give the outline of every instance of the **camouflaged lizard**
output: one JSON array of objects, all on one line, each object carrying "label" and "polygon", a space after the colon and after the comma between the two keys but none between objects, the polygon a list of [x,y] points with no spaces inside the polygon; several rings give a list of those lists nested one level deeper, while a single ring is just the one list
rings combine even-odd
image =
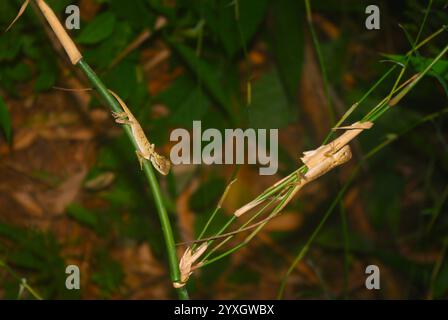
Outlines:
[{"label": "camouflaged lizard", "polygon": [[138,150],[136,152],[141,168],[143,167],[143,163],[144,159],[149,160],[158,172],[164,175],[167,175],[169,171],[171,166],[171,162],[167,159],[156,152],[154,144],[150,143],[137,119],[133,115],[129,109],[119,96],[113,92],[109,90],[112,95],[114,96],[121,106],[124,112],[112,112],[113,118],[114,116],[116,122],[120,124],[125,124],[130,126],[133,136],[138,146]]}]

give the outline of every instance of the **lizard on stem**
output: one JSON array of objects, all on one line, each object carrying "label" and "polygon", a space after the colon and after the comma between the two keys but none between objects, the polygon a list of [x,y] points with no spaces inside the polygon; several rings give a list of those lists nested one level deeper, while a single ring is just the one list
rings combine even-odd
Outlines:
[{"label": "lizard on stem", "polygon": [[116,122],[120,124],[125,124],[130,126],[134,138],[138,146],[138,150],[136,150],[136,154],[138,158],[141,169],[145,159],[150,161],[157,171],[164,175],[167,175],[169,171],[171,166],[171,162],[167,159],[156,152],[154,144],[150,143],[137,119],[134,116],[126,105],[117,94],[109,90],[112,95],[114,96],[121,106],[124,112],[112,112],[113,118],[114,116]]}]

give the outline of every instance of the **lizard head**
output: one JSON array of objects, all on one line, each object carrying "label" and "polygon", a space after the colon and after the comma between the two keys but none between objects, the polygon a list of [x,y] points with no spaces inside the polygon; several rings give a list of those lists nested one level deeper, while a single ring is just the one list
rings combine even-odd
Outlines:
[{"label": "lizard head", "polygon": [[171,167],[171,163],[169,160],[162,156],[154,152],[154,154],[150,157],[151,162],[158,172],[162,173],[160,174],[167,175],[169,172]]}]

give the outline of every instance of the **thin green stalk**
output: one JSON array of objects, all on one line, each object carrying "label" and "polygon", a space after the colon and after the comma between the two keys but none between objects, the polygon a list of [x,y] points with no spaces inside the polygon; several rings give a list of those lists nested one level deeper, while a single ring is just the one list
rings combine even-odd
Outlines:
[{"label": "thin green stalk", "polygon": [[[276,200],[272,198],[270,202],[269,202],[255,214],[246,222],[238,229],[242,229],[244,228],[250,223],[266,209]],[[203,261],[204,261],[226,243],[234,236],[230,235],[211,250],[203,257]],[[231,222],[235,221],[238,218],[234,215],[232,215],[232,217],[226,225],[222,228],[219,231],[215,236],[219,236],[222,235],[225,230],[230,226]],[[214,241],[212,240],[208,242],[209,246]]]},{"label": "thin green stalk", "polygon": [[[207,261],[206,262],[205,257],[201,266],[205,266],[223,258],[238,250],[249,243],[249,242],[264,226],[268,221],[267,219],[267,221],[263,223],[259,226],[250,234],[246,238],[243,242],[234,247],[211,259]],[[269,219],[270,218],[277,214],[283,207],[286,201],[294,189],[295,188],[291,188],[291,189],[285,196],[282,200],[276,207],[273,212],[269,215]],[[234,236],[229,236],[226,240],[226,241],[230,238]]]},{"label": "thin green stalk", "polygon": [[[409,81],[402,84],[392,92],[399,92],[393,99],[396,103],[404,97],[422,78],[432,67],[448,50],[448,45],[417,77],[413,78]],[[326,221],[338,202],[334,202],[323,218],[305,246],[304,246],[291,267],[288,271],[287,276],[292,272],[293,268],[302,258],[308,250],[309,246]],[[364,117],[362,121],[370,121],[374,122],[388,110],[389,110],[390,106],[386,97]],[[279,183],[270,188],[255,199],[259,199],[261,198],[266,199],[268,194],[275,194],[278,190],[282,190],[289,184],[290,179],[299,172],[306,170],[306,166],[302,166],[296,171],[285,178]],[[236,251],[247,243],[245,240],[243,243],[204,263],[203,265],[207,265],[226,256],[231,253]],[[336,198],[338,200],[342,197],[348,185],[346,184]],[[217,249],[215,248],[204,258],[203,262],[213,252]],[[362,160],[358,165],[355,171],[359,171],[359,166],[364,162]],[[282,296],[284,284],[281,285],[280,294]],[[375,148],[372,152],[376,153],[379,149]],[[370,152],[365,158],[366,159],[371,156]],[[255,230],[256,233],[263,225],[260,227]],[[225,241],[231,238],[233,236],[229,236]],[[384,145],[380,145],[380,149],[385,146]],[[288,197],[284,197],[283,201]],[[229,224],[226,224],[226,229]],[[386,144],[390,143],[389,140]]]},{"label": "thin green stalk", "polygon": [[441,253],[439,258],[435,264],[433,268],[430,280],[429,290],[428,295],[428,299],[431,300],[433,299],[434,289],[436,283],[437,277],[438,276],[440,271],[443,264],[444,259],[445,259],[448,246],[448,239],[447,237],[444,241]]},{"label": "thin green stalk", "polygon": [[318,225],[308,240],[302,248],[299,253],[294,260],[283,279],[276,299],[282,299],[284,291],[286,285],[286,281],[289,276],[295,268],[296,266],[302,259],[304,257],[315,238],[320,231],[327,220],[333,211],[333,210],[339,202],[353,179],[359,170],[359,165],[353,172],[349,179],[345,184],[336,197]]},{"label": "thin green stalk", "polygon": [[[419,29],[416,39],[411,43],[412,47],[412,51],[416,51],[415,46],[416,46],[423,31],[430,9],[432,5],[433,0],[429,0],[429,2],[422,22]],[[408,55],[405,63],[402,69],[401,70],[399,75],[396,80],[388,97],[389,101],[392,97],[393,93],[397,87],[406,70],[410,60],[411,56],[412,55]]]},{"label": "thin green stalk", "polygon": [[343,237],[344,255],[344,288],[343,293],[344,299],[346,299],[348,294],[349,270],[349,235],[347,219],[347,213],[342,201],[340,203],[341,225]]},{"label": "thin green stalk", "polygon": [[407,81],[402,84],[392,92],[391,91],[392,95],[398,92],[390,101],[389,96],[384,99],[365,116],[361,121],[370,121],[374,122],[376,120],[385,112],[391,107],[395,105],[409,93],[418,83],[432,68],[448,51],[448,44],[431,62],[427,67],[414,78],[411,78],[411,81]]},{"label": "thin green stalk", "polygon": [[[360,100],[359,100],[350,107],[341,118],[335,125],[335,127],[339,127],[361,104],[369,96],[397,67],[396,64],[387,70],[380,79],[362,96]],[[443,32],[446,31],[446,27],[442,27],[411,48],[405,55],[408,58],[415,52],[424,45],[439,35]],[[326,144],[334,134],[334,130],[328,134],[323,143]],[[418,40],[420,36],[422,29],[422,25],[419,32],[417,39]],[[393,94],[397,91],[393,90],[392,93]],[[362,119],[366,122],[367,120]]]},{"label": "thin green stalk", "polygon": [[[228,192],[229,192],[232,185],[237,179],[236,178],[241,167],[238,165],[235,170],[234,170],[230,179],[230,181],[227,185],[224,191],[224,192],[220,198],[216,207],[212,214],[207,221],[205,225],[201,231],[198,237],[198,241],[199,239],[200,241],[205,234],[215,217],[221,208],[224,201],[227,196]],[[194,244],[191,249],[194,250],[195,246]]]},{"label": "thin green stalk", "polygon": [[[146,161],[144,161],[143,168],[145,174],[148,180],[154,199],[157,211],[160,221],[167,251],[170,270],[170,276],[173,283],[180,281],[180,273],[173,233],[170,221],[167,212],[163,203],[162,195],[152,166]],[[119,104],[113,96],[109,92],[107,88],[95,73],[85,61],[82,58],[76,65],[85,73],[92,85],[99,93],[111,109],[116,112],[121,112],[122,110]],[[123,126],[126,133],[129,139],[133,144],[134,148],[137,150],[138,146],[133,136],[129,126]],[[176,288],[179,299],[188,299],[188,293],[185,287],[180,288]]]},{"label": "thin green stalk", "polygon": [[396,96],[392,99],[396,101],[394,104],[398,103],[398,101],[402,99],[422,78],[426,75],[426,73],[430,71],[435,64],[436,63],[448,52],[448,44],[439,54],[435,59],[433,59],[431,63],[426,67],[424,71],[423,71],[410,83]]},{"label": "thin green stalk", "polygon": [[[302,173],[307,172],[303,166],[297,170],[286,177],[277,185],[271,187],[266,190],[253,201],[260,200],[260,199],[264,200],[273,195],[279,191],[284,190],[285,186],[292,183],[296,182],[297,172],[301,171]],[[271,200],[247,221],[236,231],[240,230],[246,227],[251,222],[268,208],[276,199],[275,195]],[[214,236],[218,237],[224,233],[224,231],[238,218],[233,215],[227,222]],[[205,255],[202,260],[205,260],[213,253],[232,238],[232,236],[229,236]],[[212,214],[197,240],[201,240],[201,239],[209,225],[217,213],[220,207],[217,207]],[[210,246],[214,240],[210,240],[208,243]],[[223,197],[224,197],[228,189],[227,187]]]},{"label": "thin green stalk", "polygon": [[343,196],[352,182],[359,172],[361,167],[363,163],[380,150],[396,139],[394,138],[387,140],[369,152],[358,164],[352,172],[350,176],[329,207],[320,222],[298,254],[289,268],[282,281],[277,297],[277,299],[281,299],[283,296],[287,280],[289,276],[306,254],[314,240],[330,216],[334,209],[341,200]]},{"label": "thin green stalk", "polygon": [[378,152],[393,142],[397,141],[399,137],[403,136],[420,125],[437,117],[448,113],[448,107],[438,112],[433,113],[421,119],[409,127],[398,134],[392,136],[374,148],[364,156],[352,172],[350,176],[324,215],[324,216],[296,257],[283,278],[278,292],[277,299],[282,299],[286,285],[286,282],[289,276],[306,254],[315,238],[322,228],[336,206],[340,201],[350,185],[359,172],[364,163]]},{"label": "thin green stalk", "polygon": [[448,185],[447,185],[442,193],[441,197],[439,198],[435,207],[434,212],[429,223],[427,227],[427,233],[429,233],[432,229],[440,214],[442,210],[444,205],[448,198]]},{"label": "thin green stalk", "polygon": [[[362,97],[347,110],[341,118],[335,125],[335,127],[339,127],[356,109],[383,81],[396,69],[396,66],[393,66],[365,93]],[[334,131],[330,131],[323,143],[325,145],[334,134]]]},{"label": "thin green stalk", "polygon": [[[274,199],[278,198],[280,192],[287,190],[288,185],[294,184],[299,174],[304,174],[309,169],[303,165],[291,174],[281,180],[276,184],[267,189],[254,199],[253,201],[259,200],[263,201],[273,196]],[[244,242],[210,260],[206,261],[207,258],[225,243],[234,236],[230,235],[223,241],[209,252],[206,255],[202,260],[202,266],[208,265],[236,251],[247,244],[249,240],[259,232],[264,225],[262,223],[250,236],[246,238]],[[433,60],[430,66],[416,78],[412,78],[406,82],[402,84],[392,92],[395,93],[401,90],[407,92],[405,93],[400,92],[397,96],[402,94],[401,98],[413,87],[440,58],[444,53],[443,51],[438,57]],[[362,121],[374,121],[377,119],[389,109],[388,101],[386,97],[364,117]],[[352,107],[352,111],[386,78],[397,66],[393,66],[361,99],[360,102]],[[430,39],[441,33],[444,29],[443,28],[430,36],[417,46],[413,47],[406,55],[410,54]],[[327,213],[316,231],[311,237],[310,244],[323,225],[333,209],[334,205]],[[270,215],[277,214],[283,207],[284,202],[289,198],[286,195]],[[233,215],[225,225],[215,236],[221,235],[236,218]],[[298,257],[300,262],[301,257],[306,253],[308,247],[306,244]],[[350,111],[342,117],[341,123],[350,115]],[[375,153],[385,145],[381,145],[371,151]],[[267,208],[268,205],[258,211],[257,216]],[[295,188],[291,188],[286,192],[288,196]],[[308,6],[308,14],[310,19],[310,9]],[[337,199],[341,198],[343,193],[340,194]],[[209,244],[213,242],[213,240],[209,240]],[[245,227],[245,223],[240,229]],[[391,143],[388,140],[386,144]],[[371,153],[366,156],[370,157]],[[217,213],[215,211],[213,216]],[[309,4],[309,1],[305,0]]]},{"label": "thin green stalk", "polygon": [[327,72],[323,58],[319,41],[314,28],[312,21],[311,5],[309,0],[305,0],[305,4],[306,10],[307,21],[309,25],[310,31],[318,59],[322,74],[323,81],[325,94],[327,100],[327,104],[328,112],[330,120],[330,129],[333,125],[335,120],[335,113],[333,109],[332,103],[329,90],[329,84]]},{"label": "thin green stalk", "polygon": [[23,277],[21,277],[4,262],[5,261],[0,260],[0,267],[2,267],[16,279],[19,281],[20,281],[20,285],[24,288],[37,300],[43,300],[42,296],[29,285],[25,282]]},{"label": "thin green stalk", "polygon": [[[243,50],[244,58],[248,63],[249,61],[248,51],[247,48],[246,43],[244,37],[243,31],[241,27],[240,18],[240,7],[239,0],[234,0],[233,2],[235,14],[235,19],[238,32],[239,39]],[[250,106],[252,102],[252,90],[251,77],[250,75],[247,77],[246,86],[247,91],[246,96],[246,106]]]}]

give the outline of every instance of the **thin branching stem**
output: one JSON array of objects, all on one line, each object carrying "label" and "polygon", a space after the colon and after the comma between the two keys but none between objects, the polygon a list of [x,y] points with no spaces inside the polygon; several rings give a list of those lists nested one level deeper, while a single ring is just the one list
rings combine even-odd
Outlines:
[{"label": "thin branching stem", "polygon": [[437,117],[441,116],[448,113],[448,107],[438,112],[433,113],[421,119],[406,129],[399,133],[391,136],[375,147],[363,157],[355,168],[346,182],[324,215],[322,219],[305,244],[301,249],[287,271],[282,281],[277,295],[277,299],[282,299],[286,285],[287,280],[289,276],[294,270],[299,262],[303,259],[314,240],[326,222],[336,206],[341,200],[350,185],[359,172],[364,163],[381,150],[390,144],[396,141],[401,137],[422,124],[432,120]]},{"label": "thin branching stem", "polygon": [[325,96],[327,100],[327,104],[328,112],[330,120],[330,127],[332,127],[334,123],[335,119],[335,113],[333,108],[332,101],[330,96],[329,85],[327,70],[325,65],[321,48],[314,26],[312,20],[312,16],[310,0],[305,0],[305,3],[307,20],[314,45],[322,74],[323,83],[324,85]]},{"label": "thin branching stem", "polygon": [[2,268],[2,267],[17,280],[19,281],[21,286],[25,289],[37,300],[43,300],[42,296],[33,288],[27,283],[25,278],[19,276],[12,268],[7,265],[4,261],[0,260],[0,268]]},{"label": "thin branching stem", "polygon": [[[170,276],[173,283],[180,281],[180,273],[172,227],[165,207],[159,185],[151,164],[144,160],[143,169],[149,183],[150,187],[155,203],[157,211],[161,224],[165,242],[170,270]],[[92,85],[98,92],[112,111],[121,112],[122,110],[118,102],[109,92],[107,88],[95,73],[85,61],[82,58],[77,65],[85,74],[88,78]],[[139,148],[135,139],[129,126],[123,126],[128,138],[132,143],[135,149],[138,150]],[[185,287],[177,288],[176,289],[179,299],[188,299],[188,293]]]}]

